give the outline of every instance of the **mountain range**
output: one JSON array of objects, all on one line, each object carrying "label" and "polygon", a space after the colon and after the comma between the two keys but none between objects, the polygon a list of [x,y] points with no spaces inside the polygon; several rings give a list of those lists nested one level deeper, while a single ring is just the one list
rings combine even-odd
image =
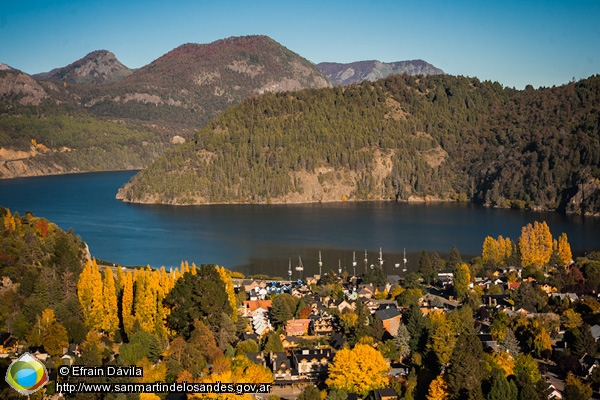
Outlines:
[{"label": "mountain range", "polygon": [[393,74],[424,75],[429,75],[444,74],[444,71],[422,60],[403,61],[388,63],[373,60],[371,61],[360,61],[346,64],[342,63],[324,62],[317,64],[317,68],[336,86],[342,86],[360,83],[363,81],[375,81],[389,76]]},{"label": "mountain range", "polygon": [[[124,65],[108,50],[95,51],[67,66],[31,76],[0,63],[0,177],[9,177],[85,171],[144,167],[165,149],[193,137],[193,133],[228,108],[250,97],[268,92],[289,91],[333,86],[327,77],[312,63],[266,36],[248,36],[223,39],[209,44],[183,44],[147,65],[135,70]],[[373,67],[370,73],[364,67],[360,73],[370,77],[400,70],[379,63],[366,62]],[[87,143],[78,135],[89,130],[91,124],[97,131]],[[112,154],[111,162],[102,162],[99,148],[106,154]],[[101,130],[106,131],[107,143],[102,143]],[[113,136],[125,127],[129,134]],[[48,151],[39,152],[39,146],[44,146]],[[409,72],[428,71],[411,68]],[[153,146],[152,152],[144,151]]]}]

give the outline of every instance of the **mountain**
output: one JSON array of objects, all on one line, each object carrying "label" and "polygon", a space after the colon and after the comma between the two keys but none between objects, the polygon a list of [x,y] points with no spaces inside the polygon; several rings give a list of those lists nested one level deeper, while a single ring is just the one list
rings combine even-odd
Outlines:
[{"label": "mountain", "polygon": [[80,103],[96,116],[133,119],[167,127],[192,131],[202,126],[229,107],[238,103],[250,96],[258,95],[262,93],[324,87],[331,86],[327,79],[313,64],[266,36],[229,37],[209,44],[183,44],[149,64],[137,70],[121,81],[83,92],[74,91],[72,95],[80,97]]},{"label": "mountain", "polygon": [[194,132],[220,113],[250,96],[256,96],[262,93],[331,86],[327,79],[313,64],[264,35],[224,39],[208,44],[186,44],[178,47],[146,66],[134,71],[123,66],[112,53],[103,50],[94,52],[66,67],[33,77],[18,71],[0,71],[0,178],[117,169],[139,169],[146,166],[167,149],[192,137]]},{"label": "mountain", "polygon": [[5,70],[11,71],[15,69],[6,64],[0,62],[0,71],[7,71]]},{"label": "mountain", "polygon": [[371,61],[361,61],[350,63],[339,63],[325,62],[317,64],[317,68],[336,86],[344,86],[361,82],[365,80],[370,81],[375,81],[386,77],[393,74],[399,74],[406,73],[410,75],[427,75],[444,74],[444,71],[422,60],[403,61],[388,63],[373,60]]},{"label": "mountain", "polygon": [[23,105],[39,105],[44,99],[48,99],[49,97],[44,88],[34,79],[29,75],[13,69],[7,69],[3,70],[0,70],[0,98],[6,102],[14,102]]},{"label": "mountain", "polygon": [[82,84],[113,82],[119,81],[132,74],[132,70],[127,67],[120,62],[113,53],[105,50],[98,50],[88,54],[83,58],[65,67],[54,69],[48,72],[33,75],[34,78],[40,80],[50,80],[54,79],[69,83]]},{"label": "mountain", "polygon": [[393,75],[382,80],[348,86],[265,95],[251,98],[221,114],[198,132],[194,139],[170,151],[132,178],[118,193],[117,198],[130,202],[183,204],[230,203],[276,203],[366,200],[426,201],[431,200],[471,200],[488,206],[556,210],[600,215],[600,76],[553,88],[516,90],[502,87],[499,83],[446,75],[413,76]]}]

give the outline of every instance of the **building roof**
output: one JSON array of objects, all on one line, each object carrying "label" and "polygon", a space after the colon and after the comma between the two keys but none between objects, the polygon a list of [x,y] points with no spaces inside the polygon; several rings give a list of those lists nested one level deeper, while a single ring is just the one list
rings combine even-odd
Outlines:
[{"label": "building roof", "polygon": [[376,311],[376,313],[380,318],[382,321],[392,319],[394,319],[401,316],[400,312],[394,307],[389,307],[389,308],[381,310]]}]

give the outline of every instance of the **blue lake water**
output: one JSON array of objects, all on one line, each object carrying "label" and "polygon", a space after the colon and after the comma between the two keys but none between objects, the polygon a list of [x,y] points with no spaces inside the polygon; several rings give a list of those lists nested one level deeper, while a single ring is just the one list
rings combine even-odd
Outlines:
[{"label": "blue lake water", "polygon": [[123,203],[115,199],[116,191],[136,172],[124,171],[0,180],[0,205],[22,214],[27,210],[44,217],[66,230],[70,228],[88,244],[93,257],[125,265],[178,266],[183,259],[197,264],[213,263],[250,273],[265,273],[287,277],[288,259],[295,266],[300,255],[307,274],[317,272],[318,250],[323,252],[324,271],[350,266],[355,250],[359,270],[364,267],[364,250],[368,250],[369,263],[376,262],[379,247],[383,249],[386,270],[392,273],[394,264],[400,262],[405,248],[409,266],[415,267],[422,249],[447,253],[454,244],[465,257],[479,255],[484,237],[501,235],[517,240],[523,226],[534,221],[547,221],[555,238],[565,231],[576,255],[600,249],[600,218],[573,216],[551,213],[490,209],[468,204],[451,203],[433,204],[411,204],[384,202],[289,205],[228,205],[194,206],[139,205]]}]

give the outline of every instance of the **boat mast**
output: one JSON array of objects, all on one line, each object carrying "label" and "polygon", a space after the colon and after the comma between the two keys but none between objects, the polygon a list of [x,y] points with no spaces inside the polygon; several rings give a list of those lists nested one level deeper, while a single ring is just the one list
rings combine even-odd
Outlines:
[{"label": "boat mast", "polygon": [[353,275],[356,276],[356,267],[357,263],[355,255],[355,250],[353,253],[353,263],[352,261],[353,268],[354,272],[353,270]]},{"label": "boat mast", "polygon": [[405,249],[404,247],[404,255],[403,259],[404,265],[403,272],[406,272],[407,271],[406,266],[407,261]]},{"label": "boat mast", "polygon": [[368,260],[367,255],[367,251],[365,248],[365,255],[364,259],[365,269],[365,275],[367,272],[367,268]]},{"label": "boat mast", "polygon": [[290,282],[290,286],[291,284],[292,275],[291,262],[291,258],[289,258],[288,274]]},{"label": "boat mast", "polygon": [[319,263],[318,261],[319,269],[319,277],[322,277],[322,265],[323,265],[321,257],[321,251],[319,251]]},{"label": "boat mast", "polygon": [[299,271],[299,278],[301,281],[302,277],[303,266],[300,255],[299,257],[299,264],[296,268],[295,267],[296,271]]}]

